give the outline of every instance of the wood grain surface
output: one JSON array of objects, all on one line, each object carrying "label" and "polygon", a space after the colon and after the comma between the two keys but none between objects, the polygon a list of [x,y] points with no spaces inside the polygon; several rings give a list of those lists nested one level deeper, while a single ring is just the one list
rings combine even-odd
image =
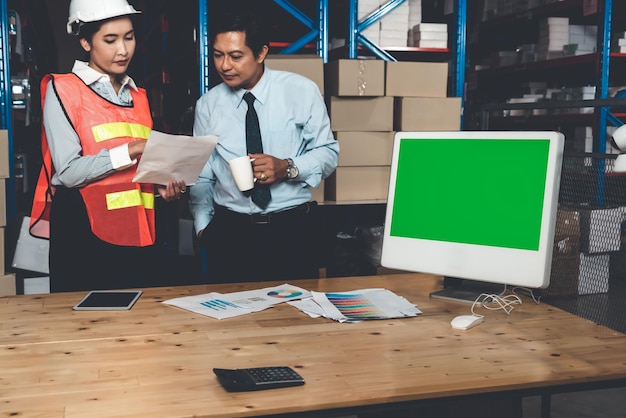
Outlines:
[{"label": "wood grain surface", "polygon": [[[452,330],[450,322],[455,315],[470,313],[470,305],[428,298],[428,293],[441,287],[440,277],[417,274],[292,281],[294,285],[316,291],[346,291],[367,288],[387,288],[417,304],[424,313],[415,318],[339,323],[323,318],[311,318],[285,303],[263,311],[221,321],[160,303],[168,299],[217,291],[223,293],[267,287],[281,282],[148,288],[131,311],[72,311],[72,307],[84,296],[84,292],[0,297],[0,416],[5,417],[190,417],[239,417],[316,411],[568,385],[626,379],[626,336],[545,304],[536,304],[529,297],[509,315],[501,311],[478,310],[486,316],[484,323],[467,331]],[[219,385],[211,368],[239,368],[287,364],[297,370],[306,380],[305,386],[256,392],[228,393]]]}]

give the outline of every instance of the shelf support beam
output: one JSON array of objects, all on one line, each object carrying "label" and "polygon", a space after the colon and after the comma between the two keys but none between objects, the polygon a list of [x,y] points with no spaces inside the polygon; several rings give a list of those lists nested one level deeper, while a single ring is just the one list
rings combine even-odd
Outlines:
[{"label": "shelf support beam", "polygon": [[[294,6],[287,0],[273,0],[276,4],[284,9],[311,30],[311,31],[282,51],[281,54],[288,54],[296,52],[317,38],[317,52],[322,58],[325,64],[328,60],[328,34],[329,30],[328,7],[328,0],[317,0],[317,22],[315,22],[305,14]],[[200,81],[199,80],[200,95],[209,90],[210,86],[209,30],[208,25],[208,0],[198,0],[198,22],[197,41],[198,45]]]},{"label": "shelf support beam", "polygon": [[279,53],[284,54],[291,54],[296,52],[303,48],[304,46],[317,38],[317,52],[322,58],[325,64],[327,62],[328,28],[328,0],[318,0],[317,9],[317,16],[318,22],[314,22],[310,17],[294,6],[287,0],[273,0],[277,5],[281,7],[295,18],[301,23],[311,30],[310,32],[291,44]]},{"label": "shelf support beam", "polygon": [[0,0],[0,88],[0,116],[1,128],[7,130],[8,134],[8,143],[9,177],[6,181],[6,210],[7,224],[14,221],[17,215],[16,189],[15,185],[14,168],[13,126],[12,119],[12,97],[10,67],[9,17],[7,0]]},{"label": "shelf support beam", "polygon": [[353,59],[358,57],[358,44],[360,43],[368,49],[379,58],[386,61],[397,61],[394,57],[385,51],[362,34],[364,30],[381,19],[397,7],[407,0],[390,0],[379,8],[367,16],[360,22],[358,20],[358,0],[350,0],[349,11],[349,17],[348,51],[348,58]]},{"label": "shelf support beam", "polygon": [[[600,69],[597,83],[598,89],[596,93],[596,97],[602,99],[608,98],[609,75],[610,63],[610,44],[611,30],[612,8],[612,0],[605,0],[601,15],[601,19],[598,30],[598,47],[600,63]],[[601,108],[599,113],[598,130],[598,135],[597,152],[602,153],[606,153],[606,133],[609,109],[607,108]]]},{"label": "shelf support beam", "polygon": [[[467,0],[455,0],[455,26],[456,40],[453,46],[454,50],[452,66],[455,72],[454,87],[453,96],[461,98],[462,109],[464,109],[465,99],[465,79],[466,57],[466,34],[467,30],[466,26],[467,18]],[[464,122],[464,111],[461,113],[461,130],[463,130]]]},{"label": "shelf support beam", "polygon": [[208,0],[198,0],[198,29],[196,34],[198,47],[199,61],[199,91],[201,95],[208,91],[210,86],[209,79],[210,70],[209,51],[208,22]]}]

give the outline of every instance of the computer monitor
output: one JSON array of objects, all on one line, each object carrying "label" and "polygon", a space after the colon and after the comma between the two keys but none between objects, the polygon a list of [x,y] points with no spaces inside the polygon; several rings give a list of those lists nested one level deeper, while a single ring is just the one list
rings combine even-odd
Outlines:
[{"label": "computer monitor", "polygon": [[529,288],[545,288],[549,284],[564,141],[564,136],[557,132],[436,131],[432,132],[399,132],[395,134],[381,258],[381,265],[389,268],[442,275],[448,285],[432,296],[472,302],[483,292],[494,293],[495,288],[503,289],[507,285]]}]

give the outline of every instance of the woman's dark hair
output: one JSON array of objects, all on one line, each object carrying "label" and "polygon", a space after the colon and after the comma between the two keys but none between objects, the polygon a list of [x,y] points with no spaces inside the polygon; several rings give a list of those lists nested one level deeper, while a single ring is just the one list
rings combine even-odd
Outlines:
[{"label": "woman's dark hair", "polygon": [[245,43],[252,51],[257,58],[262,51],[264,45],[269,47],[269,39],[267,29],[258,18],[258,14],[254,13],[253,9],[234,6],[229,9],[224,11],[210,26],[210,43],[213,44],[217,35],[228,32],[243,32],[246,34]]}]

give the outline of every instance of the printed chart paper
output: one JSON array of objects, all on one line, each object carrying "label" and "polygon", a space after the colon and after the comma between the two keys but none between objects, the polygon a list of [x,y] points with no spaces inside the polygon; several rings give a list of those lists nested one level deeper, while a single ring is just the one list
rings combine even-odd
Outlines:
[{"label": "printed chart paper", "polygon": [[309,298],[312,294],[304,289],[286,283],[278,286],[246,291],[223,294],[216,292],[167,300],[161,303],[177,307],[203,315],[212,317],[218,319],[223,319],[246,314],[263,310],[277,304],[303,298]]},{"label": "printed chart paper", "polygon": [[192,186],[196,181],[201,171],[217,144],[218,137],[214,135],[198,136],[172,135],[152,130],[148,139],[143,153],[139,161],[133,181],[138,182],[166,185],[173,180],[184,180],[187,186]]},{"label": "printed chart paper", "polygon": [[365,320],[398,318],[415,316],[422,313],[414,304],[386,289],[362,289],[349,292],[332,292],[328,293],[312,292],[312,298],[298,301],[288,303],[313,317],[323,316],[341,322],[359,322]]}]

